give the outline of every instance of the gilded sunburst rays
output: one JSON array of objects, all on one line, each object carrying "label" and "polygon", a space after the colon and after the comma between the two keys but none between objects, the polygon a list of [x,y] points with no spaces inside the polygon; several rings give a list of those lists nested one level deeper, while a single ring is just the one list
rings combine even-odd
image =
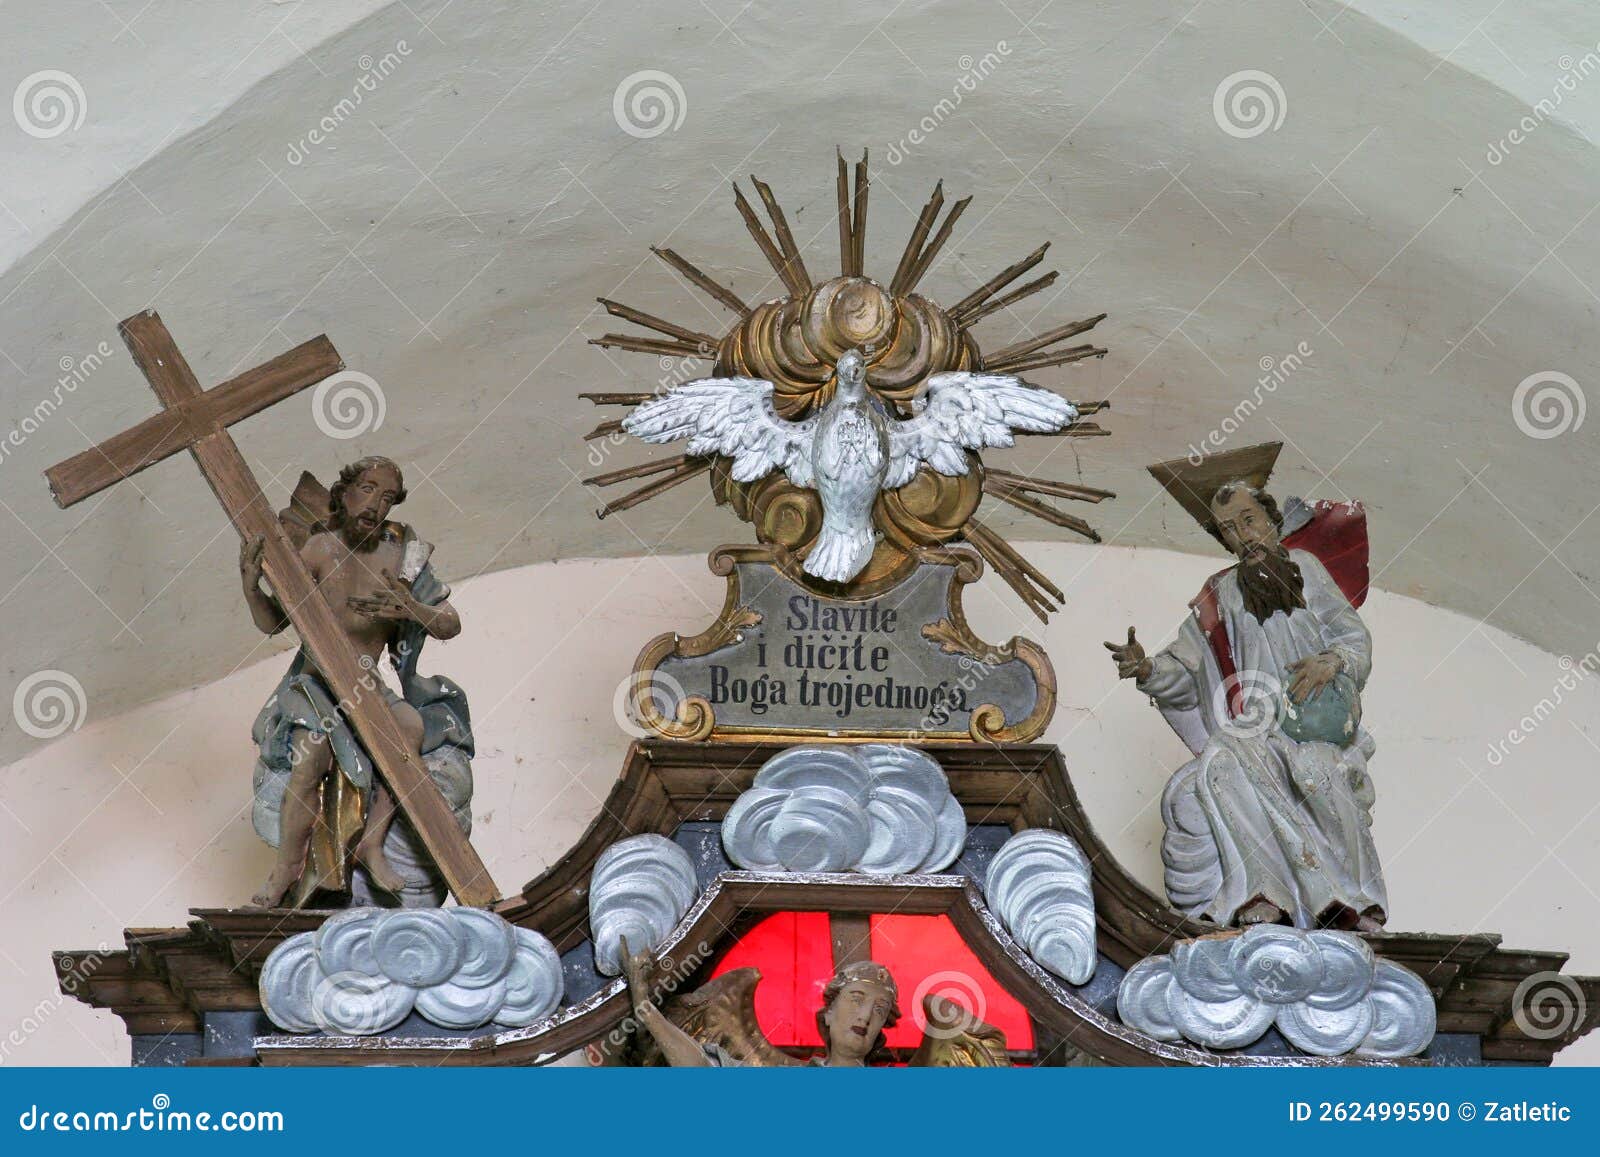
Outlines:
[{"label": "gilded sunburst rays", "polygon": [[[1013,374],[1103,357],[1108,351],[1091,343],[1065,344],[1095,328],[1105,313],[1051,328],[986,355],[971,330],[978,322],[1055,284],[1054,271],[1009,288],[1044,261],[1047,242],[946,309],[915,291],[950,239],[971,197],[946,205],[941,181],[922,208],[887,286],[865,275],[865,242],[870,185],[865,152],[853,168],[839,154],[836,179],[840,274],[814,282],[786,216],[769,185],[752,176],[751,183],[767,221],[735,183],[735,208],[785,293],[755,306],[670,248],[651,249],[683,279],[737,316],[722,336],[672,322],[607,298],[597,299],[610,315],[649,331],[649,336],[611,332],[591,342],[602,347],[713,362],[712,375],[762,378],[774,383],[773,402],[781,416],[792,419],[815,413],[832,398],[834,364],[848,348],[868,350],[868,385],[891,410],[905,416],[930,374],[958,369]],[[915,569],[917,550],[961,540],[969,544],[1042,620],[1063,602],[1063,592],[976,514],[984,496],[1097,542],[1100,537],[1086,521],[1057,508],[1051,500],[1097,503],[1116,495],[1100,488],[988,468],[972,453],[969,475],[950,477],[925,469],[907,486],[880,494],[872,516],[882,538],[867,568],[846,586],[819,593],[859,598],[888,588]],[[802,560],[819,530],[820,508],[815,492],[794,486],[780,473],[748,483],[735,482],[714,457],[680,455],[586,477],[584,483],[601,488],[640,478],[649,481],[599,509],[602,518],[644,502],[709,471],[715,497],[755,527],[758,539]],[[598,405],[633,407],[656,396],[649,392],[586,392],[579,395]],[[1081,420],[1052,436],[1089,437],[1110,435],[1097,422]],[[620,419],[605,420],[584,437],[594,441],[620,432]],[[1075,402],[1081,415],[1107,408],[1106,402]],[[819,587],[796,566],[790,575],[806,586]]]}]

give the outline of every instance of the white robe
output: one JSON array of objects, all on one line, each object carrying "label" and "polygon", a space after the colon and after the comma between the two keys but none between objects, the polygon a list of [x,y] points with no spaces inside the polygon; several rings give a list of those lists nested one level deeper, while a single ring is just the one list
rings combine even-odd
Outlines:
[{"label": "white robe", "polygon": [[[1295,742],[1273,722],[1254,728],[1227,727],[1226,692],[1216,659],[1195,615],[1188,618],[1172,646],[1153,656],[1151,677],[1138,683],[1197,756],[1172,777],[1163,795],[1165,881],[1169,899],[1180,911],[1227,926],[1241,907],[1262,896],[1289,914],[1297,927],[1314,927],[1320,914],[1341,905],[1359,914],[1373,907],[1387,910],[1386,892],[1370,829],[1374,793],[1366,768],[1375,744],[1363,727],[1348,748],[1324,742]],[[1358,689],[1364,687],[1371,669],[1371,638],[1361,619],[1315,555],[1291,550],[1304,578],[1305,608],[1275,613],[1264,624],[1244,610],[1235,570],[1217,581],[1218,611],[1226,628],[1240,684],[1287,689],[1292,679],[1288,664],[1328,650],[1338,654]]]}]

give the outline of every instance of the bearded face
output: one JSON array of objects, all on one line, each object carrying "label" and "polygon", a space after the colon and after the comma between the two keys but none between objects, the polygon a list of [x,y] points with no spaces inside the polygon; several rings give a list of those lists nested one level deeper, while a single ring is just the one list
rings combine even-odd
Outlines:
[{"label": "bearded face", "polygon": [[381,523],[375,526],[363,521],[343,520],[338,528],[342,541],[354,552],[364,554],[373,552],[382,540]]},{"label": "bearded face", "polygon": [[1305,606],[1302,575],[1299,567],[1291,558],[1287,550],[1278,543],[1251,561],[1242,560],[1237,568],[1238,582],[1245,609],[1263,623],[1279,610],[1287,615]]},{"label": "bearded face", "polygon": [[1239,560],[1236,572],[1245,610],[1263,623],[1279,610],[1288,615],[1296,609],[1305,607],[1303,575],[1281,542],[1279,523],[1269,510],[1244,486],[1223,487],[1213,500],[1211,510],[1218,534]]},{"label": "bearded face", "polygon": [[397,472],[385,466],[375,466],[364,471],[343,488],[331,521],[332,527],[350,549],[359,553],[367,553],[375,549],[381,540],[384,523],[402,492],[400,479]]}]

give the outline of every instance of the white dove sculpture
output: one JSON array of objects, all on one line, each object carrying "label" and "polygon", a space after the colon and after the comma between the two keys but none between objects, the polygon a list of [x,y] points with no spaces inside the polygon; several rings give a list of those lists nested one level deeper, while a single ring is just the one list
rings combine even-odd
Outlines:
[{"label": "white dove sculpture", "polygon": [[912,401],[912,418],[892,418],[867,390],[865,358],[859,350],[849,350],[835,364],[835,395],[821,413],[794,423],[779,417],[773,406],[771,381],[744,377],[705,378],[679,384],[661,396],[639,404],[622,422],[624,431],[644,441],[661,444],[688,438],[687,454],[730,457],[732,480],[748,483],[781,469],[794,486],[817,490],[823,511],[823,527],[803,562],[805,572],[826,582],[847,583],[864,569],[876,546],[871,513],[878,492],[907,485],[923,464],[946,476],[965,475],[969,468],[966,450],[1014,446],[1014,430],[1050,434],[1072,425],[1079,417],[1076,407],[1058,395],[1010,375],[958,372],[932,374]]}]

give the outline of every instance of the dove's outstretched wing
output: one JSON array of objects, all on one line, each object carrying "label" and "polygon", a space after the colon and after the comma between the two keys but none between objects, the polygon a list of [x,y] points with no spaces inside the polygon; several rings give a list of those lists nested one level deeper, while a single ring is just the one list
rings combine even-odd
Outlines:
[{"label": "dove's outstretched wing", "polygon": [[930,376],[919,413],[910,419],[890,423],[890,462],[882,487],[891,490],[908,484],[924,462],[941,475],[964,475],[969,471],[965,450],[1014,446],[1014,430],[1050,434],[1072,425],[1079,417],[1076,407],[1059,395],[1010,375],[950,372]]},{"label": "dove's outstretched wing", "polygon": [[796,487],[815,487],[810,451],[817,418],[790,423],[778,415],[772,405],[773,383],[762,379],[731,377],[699,379],[678,385],[660,397],[642,403],[622,420],[622,430],[645,441],[659,443],[688,439],[688,455],[720,454],[732,460],[731,478],[739,483],[753,481],[781,469]]}]

